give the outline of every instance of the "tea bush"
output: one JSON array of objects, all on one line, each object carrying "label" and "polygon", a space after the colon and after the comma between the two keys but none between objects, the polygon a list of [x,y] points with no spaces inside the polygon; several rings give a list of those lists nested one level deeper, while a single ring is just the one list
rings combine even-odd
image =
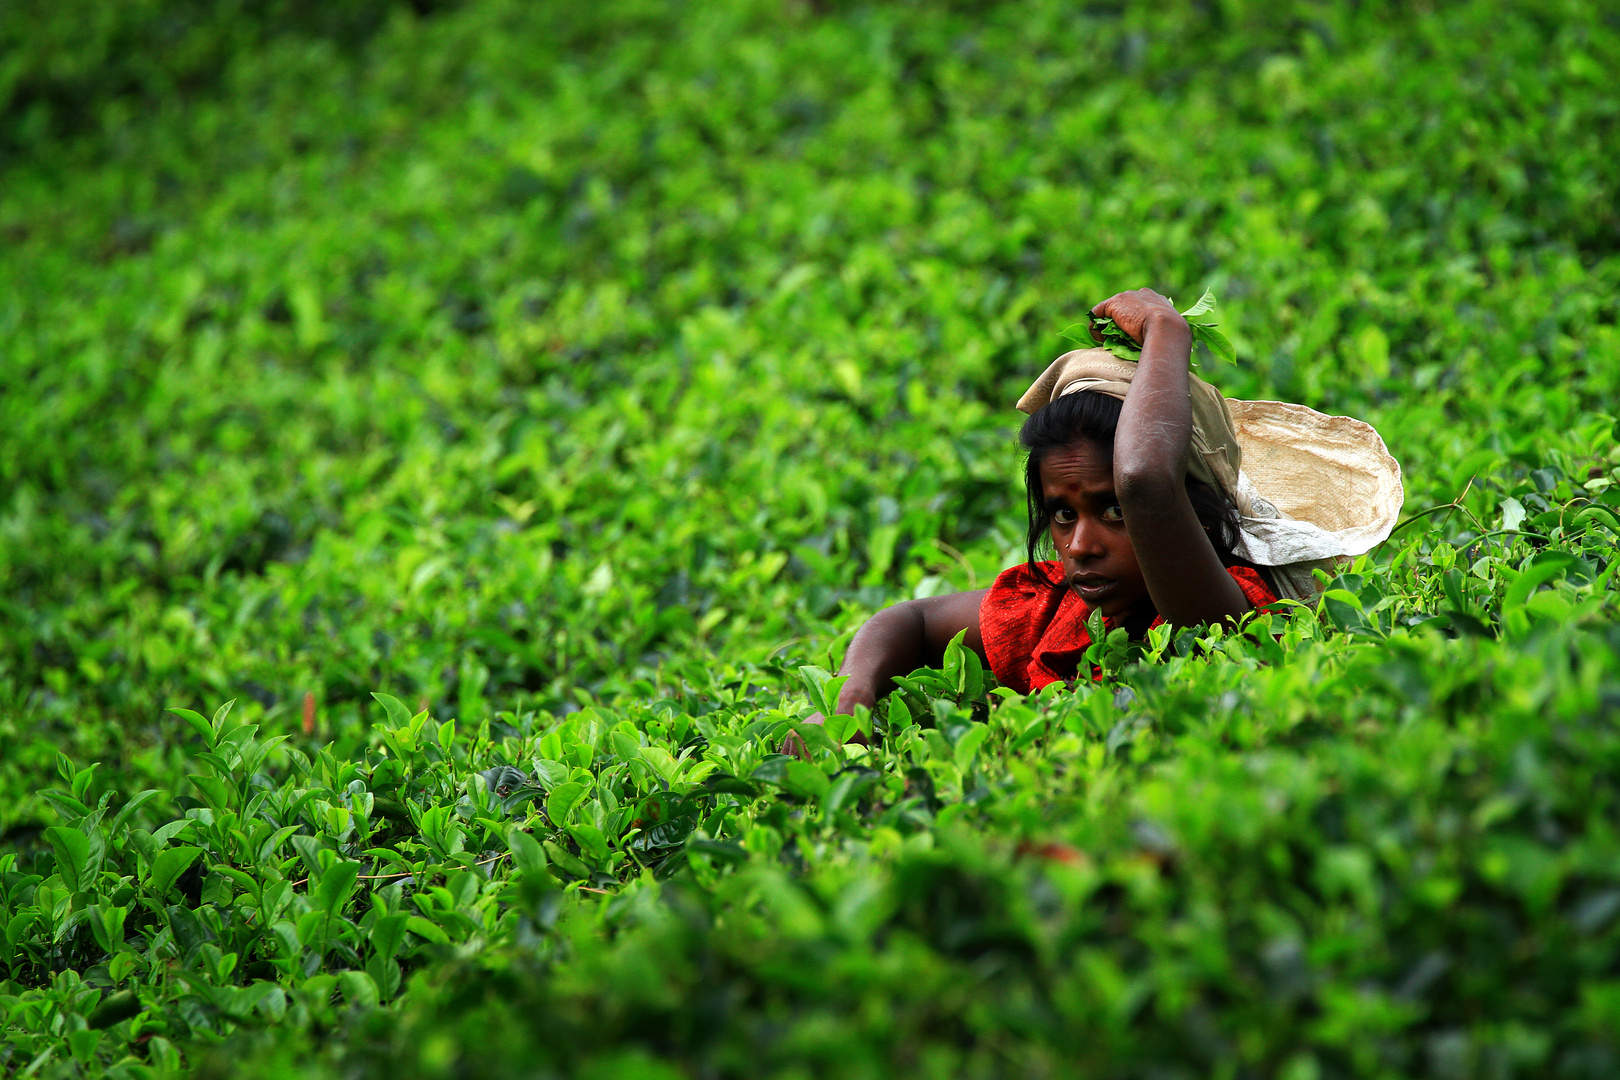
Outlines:
[{"label": "tea bush", "polygon": [[[0,12],[0,480],[0,1063],[7,1075],[1328,1076],[1608,1075],[1616,1069],[1620,644],[1613,579],[1619,526],[1615,97],[1620,25],[1597,3],[1007,5],[366,3],[332,14],[304,4],[23,5]],[[870,750],[801,724],[837,690],[826,674],[863,618],[893,600],[979,586],[1023,556],[1013,401],[1092,302],[1144,282],[1189,299],[1213,287],[1237,362],[1204,355],[1201,370],[1232,397],[1280,397],[1373,421],[1404,466],[1409,516],[1392,540],[1333,579],[1319,605],[1260,614],[1245,632],[1099,644],[1102,683],[1018,699],[958,650],[880,707]],[[792,729],[810,742],[809,762],[775,752]]]}]

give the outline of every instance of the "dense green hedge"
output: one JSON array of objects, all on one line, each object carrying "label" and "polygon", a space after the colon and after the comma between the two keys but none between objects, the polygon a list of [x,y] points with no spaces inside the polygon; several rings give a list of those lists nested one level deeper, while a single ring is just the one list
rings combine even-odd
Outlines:
[{"label": "dense green hedge", "polygon": [[[827,797],[792,824],[808,866],[797,878],[756,862],[716,882],[645,888],[634,899],[569,911],[548,929],[559,946],[482,955],[414,983],[402,1018],[374,1013],[345,1031],[344,1060],[384,1075],[522,1075],[614,1075],[630,1061],[665,1059],[691,1075],[1376,1075],[1607,1075],[1615,1068],[1616,771],[1620,633],[1604,636],[1547,631],[1510,654],[1492,644],[1367,641],[1323,663],[1260,668],[1232,663],[1137,677],[1132,703],[1120,710],[1103,690],[1046,709],[1036,752],[1010,752],[1030,711],[1003,705],[978,752],[916,754],[952,805],[951,768],[965,759],[969,804],[902,839],[891,824],[927,821],[922,797],[859,818]],[[310,1043],[287,1043],[264,1038],[266,1076]],[[1430,678],[1435,662],[1462,669],[1443,681]],[[1415,688],[1431,694],[1432,711],[1412,707]]]},{"label": "dense green hedge", "polygon": [[[326,1074],[1604,1076],[1616,1068],[1620,838],[1615,837],[1617,448],[1616,70],[1620,27],[1598,3],[989,5],[369,3],[22,5],[0,15],[0,998],[6,1075]],[[1214,642],[1152,641],[1159,662],[1110,649],[1104,686],[1021,701],[990,691],[967,659],[918,680],[870,753],[816,742],[813,763],[775,756],[780,737],[821,699],[845,634],[885,602],[980,585],[1022,555],[1012,399],[1062,345],[1053,332],[1112,290],[1148,283],[1188,299],[1213,286],[1240,360],[1204,368],[1233,397],[1282,397],[1375,422],[1406,472],[1411,521],[1310,610]]]}]

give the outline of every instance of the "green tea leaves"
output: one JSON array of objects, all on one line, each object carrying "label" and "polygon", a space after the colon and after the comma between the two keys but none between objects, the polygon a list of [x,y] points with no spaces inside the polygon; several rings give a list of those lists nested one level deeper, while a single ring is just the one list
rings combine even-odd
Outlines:
[{"label": "green tea leaves", "polygon": [[1200,342],[1206,346],[1214,356],[1230,363],[1235,363],[1237,359],[1236,349],[1227,338],[1212,325],[1192,324],[1191,328],[1195,342]]},{"label": "green tea leaves", "polygon": [[585,793],[585,785],[575,782],[567,782],[554,787],[546,799],[546,811],[548,819],[555,825],[560,826],[566,822],[569,812]]},{"label": "green tea leaves", "polygon": [[412,725],[412,715],[408,708],[400,701],[391,695],[373,692],[371,696],[383,707],[389,723],[396,729],[410,729]]},{"label": "green tea leaves", "polygon": [[1526,517],[1526,511],[1519,499],[1508,497],[1501,501],[1502,514],[1500,527],[1505,530],[1517,530]]},{"label": "green tea leaves", "polygon": [[[1058,332],[1058,336],[1070,341],[1080,348],[1102,347],[1121,359],[1134,361],[1140,358],[1141,345],[1110,318],[1090,314],[1086,322],[1071,325]],[[1231,362],[1236,361],[1236,351],[1230,341],[1216,328],[1218,324],[1213,317],[1216,300],[1212,289],[1206,289],[1198,301],[1180,314],[1187,322],[1195,344],[1203,343],[1215,357]],[[1189,359],[1190,368],[1196,371],[1198,367],[1196,351]]]},{"label": "green tea leaves", "polygon": [[119,953],[124,947],[124,927],[129,912],[128,908],[109,904],[91,904],[86,910],[87,919],[97,944],[108,954]]},{"label": "green tea leaves", "polygon": [[966,773],[971,766],[981,747],[989,735],[989,729],[983,725],[976,724],[958,739],[953,749],[952,758],[958,769]]},{"label": "green tea leaves", "polygon": [[449,935],[440,927],[420,916],[411,915],[406,918],[405,928],[410,931],[420,936],[432,944],[447,945],[450,941]]},{"label": "green tea leaves", "polygon": [[[1095,323],[1089,320],[1085,322],[1072,324],[1058,331],[1058,336],[1069,341],[1079,348],[1090,348],[1097,347],[1099,343],[1097,339],[1093,337],[1092,332]],[[1112,320],[1097,320],[1097,322],[1106,322],[1112,327]]]},{"label": "green tea leaves", "polygon": [[142,1011],[142,1004],[137,994],[127,989],[111,994],[99,1004],[88,1019],[89,1028],[96,1030],[103,1030],[136,1016]]},{"label": "green tea leaves", "polygon": [[337,915],[341,913],[357,883],[361,867],[359,863],[347,860],[335,862],[320,875],[313,893],[313,899],[317,907],[331,915]]},{"label": "green tea leaves", "polygon": [[91,838],[79,829],[53,826],[45,831],[45,837],[55,852],[57,870],[70,891],[77,892],[90,888],[93,883],[93,847]]},{"label": "green tea leaves", "polygon": [[157,896],[162,897],[172,888],[175,882],[203,853],[201,848],[192,846],[181,846],[164,849],[158,856],[148,876],[147,883]]},{"label": "green tea leaves", "polygon": [[538,874],[546,871],[547,865],[543,847],[528,833],[514,825],[507,832],[507,842],[516,868],[525,874]]},{"label": "green tea leaves", "polygon": [[213,727],[206,718],[192,710],[179,708],[170,708],[169,711],[181,717],[204,742],[207,746],[212,747],[215,741],[215,732]]},{"label": "green tea leaves", "polygon": [[1196,303],[1180,313],[1190,322],[1213,311],[1215,304],[1215,297],[1212,288],[1207,288]]},{"label": "green tea leaves", "polygon": [[813,709],[827,717],[833,716],[837,711],[837,703],[840,690],[847,681],[847,677],[835,677],[824,669],[811,665],[806,665],[798,668],[798,675]]}]

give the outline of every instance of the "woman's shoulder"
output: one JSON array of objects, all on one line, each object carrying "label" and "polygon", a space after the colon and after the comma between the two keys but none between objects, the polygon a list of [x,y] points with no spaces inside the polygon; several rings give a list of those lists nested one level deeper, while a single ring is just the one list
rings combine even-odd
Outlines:
[{"label": "woman's shoulder", "polygon": [[985,655],[999,682],[1021,693],[1028,693],[1054,678],[1035,662],[1035,655],[1053,622],[1083,631],[1083,616],[1075,617],[1085,606],[1066,584],[1060,563],[1049,561],[1016,565],[1002,572],[980,602],[979,623]]}]

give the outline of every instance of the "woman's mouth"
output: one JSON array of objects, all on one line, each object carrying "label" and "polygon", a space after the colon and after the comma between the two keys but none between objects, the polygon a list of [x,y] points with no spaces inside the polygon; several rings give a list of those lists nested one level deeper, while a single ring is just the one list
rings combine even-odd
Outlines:
[{"label": "woman's mouth", "polygon": [[1069,580],[1072,588],[1089,606],[1096,606],[1097,602],[1107,596],[1118,583],[1113,579],[1095,574],[1072,574]]}]

